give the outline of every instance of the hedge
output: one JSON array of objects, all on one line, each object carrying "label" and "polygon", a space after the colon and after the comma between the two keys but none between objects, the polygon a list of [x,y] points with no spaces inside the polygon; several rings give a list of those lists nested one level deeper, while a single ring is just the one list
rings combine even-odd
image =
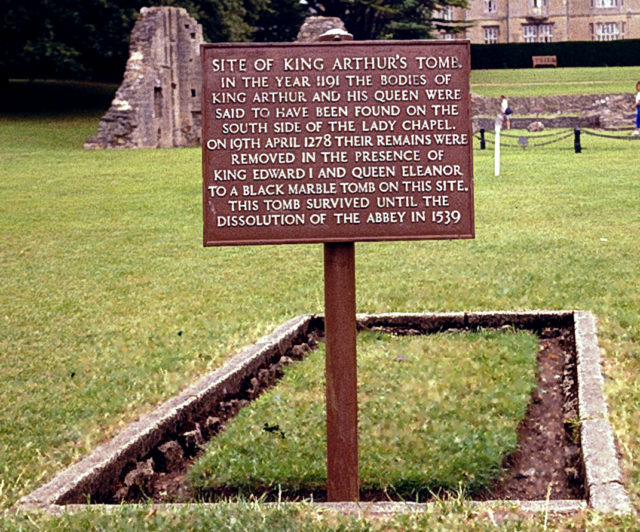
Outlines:
[{"label": "hedge", "polygon": [[557,57],[559,67],[591,67],[614,66],[631,66],[640,65],[640,39],[628,39],[611,41],[576,41],[543,43],[471,44],[471,65],[473,69],[526,68],[532,68],[532,55],[553,55]]}]

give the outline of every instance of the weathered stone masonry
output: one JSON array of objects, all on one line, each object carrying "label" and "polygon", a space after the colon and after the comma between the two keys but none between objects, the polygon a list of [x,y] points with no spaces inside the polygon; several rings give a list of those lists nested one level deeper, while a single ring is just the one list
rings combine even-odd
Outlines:
[{"label": "weathered stone masonry", "polygon": [[[84,145],[86,149],[181,147],[200,145],[201,138],[201,78],[199,48],[203,41],[202,27],[183,8],[165,7],[143,8],[131,34],[130,53],[123,80],[109,109],[100,122],[97,136],[88,138]],[[335,29],[345,30],[341,19],[331,17],[308,17],[298,35],[298,41],[317,41],[322,33]]]},{"label": "weathered stone masonry", "polygon": [[88,149],[111,148],[143,148],[193,146],[200,144],[201,128],[201,76],[199,62],[199,48],[203,40],[202,28],[183,8],[167,7],[143,8],[131,34],[130,53],[123,80],[108,111],[100,122],[97,136],[88,138],[83,147]]}]

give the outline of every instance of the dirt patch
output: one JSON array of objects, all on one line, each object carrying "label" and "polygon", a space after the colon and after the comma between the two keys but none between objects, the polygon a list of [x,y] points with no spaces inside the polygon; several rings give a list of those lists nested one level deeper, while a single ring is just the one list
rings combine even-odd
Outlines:
[{"label": "dirt patch", "polygon": [[577,382],[575,348],[572,335],[563,330],[544,329],[539,342],[537,387],[533,394],[525,416],[518,428],[518,448],[514,453],[505,458],[503,465],[505,471],[501,478],[486,492],[479,495],[478,499],[540,500],[583,499],[585,494],[579,435]]},{"label": "dirt patch", "polygon": [[[470,498],[478,500],[501,499],[513,500],[584,499],[585,495],[582,463],[579,438],[576,362],[573,334],[569,329],[549,327],[539,331],[539,342],[537,387],[533,393],[526,415],[519,425],[517,450],[504,459],[504,472],[491,488]],[[194,496],[185,478],[190,466],[197,458],[203,445],[221,431],[240,409],[261,393],[275,384],[282,375],[282,366],[304,357],[322,338],[315,333],[308,337],[308,342],[295,346],[291,354],[264,368],[247,381],[242,391],[235,397],[219,403],[215,411],[191,430],[156,447],[153,452],[127,471],[123,472],[117,491],[100,503],[137,502],[150,499],[154,502],[185,502],[194,500]],[[296,500],[312,496],[317,501],[324,501],[327,495],[323,491],[286,493],[287,499]],[[385,492],[362,492],[362,501],[386,501],[394,498]],[[237,495],[231,488],[220,492],[207,493],[207,498],[212,500]],[[260,493],[267,501],[282,494]],[[418,330],[405,329],[402,334],[421,334]]]}]

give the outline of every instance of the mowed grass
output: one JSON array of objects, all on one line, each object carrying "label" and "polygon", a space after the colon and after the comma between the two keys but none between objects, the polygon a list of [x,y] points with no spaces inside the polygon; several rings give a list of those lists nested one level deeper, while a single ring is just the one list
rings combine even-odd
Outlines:
[{"label": "mowed grass", "polygon": [[603,67],[581,68],[548,68],[522,69],[486,70],[471,71],[471,92],[482,96],[497,97],[503,94],[523,97],[538,96],[623,93],[635,93],[635,87],[640,78],[640,66],[630,67],[608,68]]},{"label": "mowed grass", "polygon": [[[486,332],[397,337],[379,333],[363,332],[358,337],[359,466],[361,490],[399,499],[422,500],[436,494],[461,490],[470,493],[486,487],[500,474],[503,457],[513,451],[517,442],[516,428],[524,415],[535,381],[535,363],[538,344],[537,337],[529,333]],[[213,490],[235,491],[245,496],[268,494],[273,498],[279,495],[322,494],[326,486],[326,430],[325,425],[324,346],[303,361],[288,367],[283,381],[241,411],[225,430],[208,445],[206,452],[190,470],[190,483],[203,498],[211,497]]]},{"label": "mowed grass", "polygon": [[321,312],[322,265],[310,254],[299,259],[290,247],[202,249],[200,162],[199,149],[85,152],[79,147],[95,126],[95,121],[76,118],[43,122],[1,121],[1,150],[0,183],[2,228],[0,234],[2,333],[1,339],[0,464],[2,503],[9,504],[113,434],[156,402],[169,397],[206,370],[217,367],[237,349],[261,336],[288,317],[307,312]]},{"label": "mowed grass", "polygon": [[[83,152],[83,139],[95,132],[99,111],[84,115],[0,119],[0,320],[0,506],[3,512],[0,528],[79,530],[90,528],[167,530],[202,529],[217,524],[232,529],[310,529],[379,527],[324,516],[316,510],[277,510],[251,505],[164,513],[144,507],[52,519],[8,515],[9,506],[149,409],[293,315],[322,311],[322,246],[277,246],[202,249],[200,151],[196,149]],[[640,430],[635,417],[640,398],[640,304],[637,236],[640,230],[637,143],[583,136],[583,153],[574,155],[572,139],[540,148],[503,150],[501,177],[494,178],[492,152],[474,149],[475,169],[476,240],[357,244],[357,311],[450,311],[506,309],[588,309],[597,315],[605,362],[606,388],[628,488],[636,509],[640,492]],[[387,523],[388,529],[494,529],[493,524],[463,505],[434,510],[418,518],[397,518]],[[575,518],[571,527],[593,529],[634,528],[634,522],[587,515]],[[520,522],[504,529],[537,528]]]}]

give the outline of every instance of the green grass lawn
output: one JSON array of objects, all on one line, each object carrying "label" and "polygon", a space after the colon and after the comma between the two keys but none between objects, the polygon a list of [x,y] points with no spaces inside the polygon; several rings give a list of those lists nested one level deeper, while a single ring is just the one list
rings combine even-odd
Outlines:
[{"label": "green grass lawn", "polygon": [[[535,364],[538,345],[537,337],[530,333],[482,332],[400,337],[366,331],[358,336],[359,469],[361,489],[365,492],[374,491],[405,500],[424,500],[433,494],[462,490],[467,494],[486,487],[499,475],[503,457],[513,451],[517,442],[517,427],[524,414],[535,383]],[[227,429],[211,442],[205,454],[191,469],[191,485],[205,498],[211,490],[237,491],[245,495],[269,493],[273,499],[280,492],[286,495],[324,491],[326,484],[326,442],[324,384],[324,351],[323,347],[301,362],[289,367],[282,382],[240,412]],[[264,425],[280,428],[271,432],[263,430]]]},{"label": "green grass lawn", "polygon": [[[204,529],[218,522],[232,529],[365,529],[379,525],[329,517],[310,509],[268,509],[259,505],[158,513],[146,508],[124,509],[113,514],[88,514],[52,519],[9,515],[8,509],[19,499],[160,402],[293,315],[323,311],[321,245],[220,248],[202,249],[200,150],[187,149],[83,152],[83,140],[96,131],[99,111],[88,109],[82,114],[0,118],[0,323],[0,529]],[[358,312],[468,311],[502,309],[586,309],[596,313],[605,360],[606,390],[628,487],[634,506],[639,509],[640,483],[640,431],[635,417],[640,398],[640,304],[638,252],[640,182],[637,169],[638,143],[583,136],[583,154],[573,154],[573,140],[529,150],[503,150],[501,177],[494,178],[492,152],[475,150],[476,239],[460,241],[368,243],[356,245]],[[386,525],[390,529],[495,529],[489,517],[473,519],[473,511],[464,506],[437,508],[418,519],[397,518]],[[571,521],[574,529],[634,528],[630,520],[607,520],[588,514]],[[610,78],[623,77],[614,68]],[[517,526],[536,528],[536,522]],[[506,523],[504,529],[522,529]]]},{"label": "green grass lawn", "polygon": [[640,67],[602,68],[549,68],[527,69],[480,70],[471,72],[471,91],[482,96],[497,97],[504,93],[524,97],[533,96],[588,94],[635,93],[635,86],[640,77]]}]

